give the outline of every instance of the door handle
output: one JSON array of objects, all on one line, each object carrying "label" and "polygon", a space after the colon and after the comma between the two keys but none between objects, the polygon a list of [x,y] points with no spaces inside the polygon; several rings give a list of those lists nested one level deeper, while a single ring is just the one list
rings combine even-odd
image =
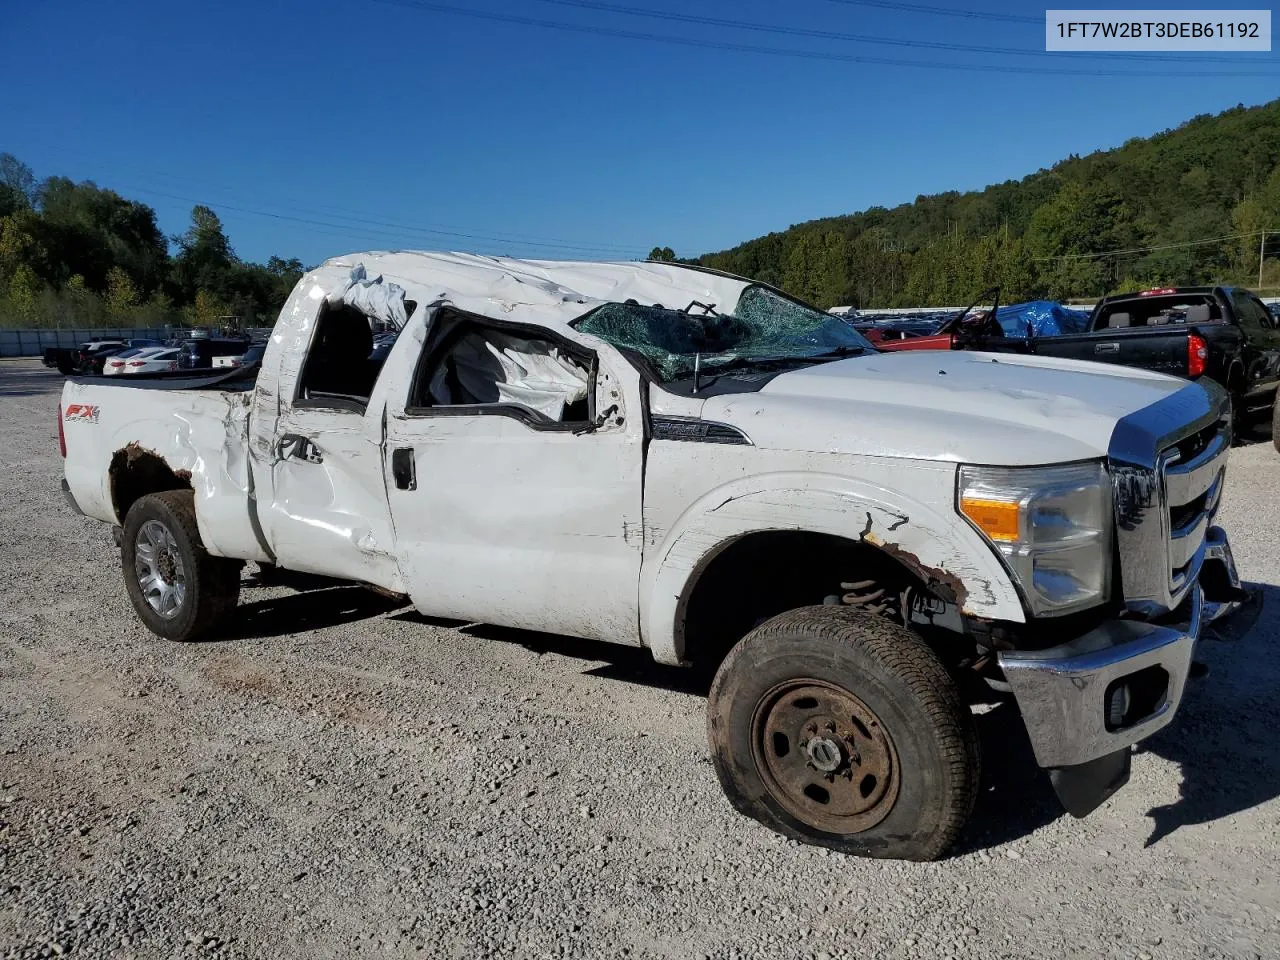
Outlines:
[{"label": "door handle", "polygon": [[417,489],[416,476],[416,463],[412,446],[393,449],[391,466],[393,478],[396,488],[404,490],[413,490]]},{"label": "door handle", "polygon": [[1117,342],[1108,342],[1106,343],[1100,343],[1095,345],[1095,353],[1118,353],[1120,346]]},{"label": "door handle", "polygon": [[314,463],[323,463],[323,457],[318,447],[307,437],[296,434],[286,434],[281,436],[278,445],[278,454],[280,459],[297,458]]}]

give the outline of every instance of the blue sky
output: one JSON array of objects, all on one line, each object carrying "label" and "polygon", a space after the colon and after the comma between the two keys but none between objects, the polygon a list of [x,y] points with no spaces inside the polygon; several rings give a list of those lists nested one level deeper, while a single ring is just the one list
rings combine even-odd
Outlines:
[{"label": "blue sky", "polygon": [[[1168,128],[1192,116],[1280,96],[1275,54],[1242,55],[1235,63],[1142,63],[893,47],[644,18],[540,0],[440,0],[443,5],[599,28],[822,53],[991,66],[995,72],[911,68],[683,46],[476,18],[424,8],[425,0],[229,0],[202,4],[157,0],[32,0],[7,7],[0,32],[0,148],[25,160],[40,177],[55,173],[96,182],[153,205],[166,233],[182,232],[194,201],[219,211],[237,253],[249,260],[295,255],[309,264],[348,250],[395,247],[459,249],[526,256],[634,257],[663,244],[686,256],[714,250],[805,220],[1020,177],[1055,161]],[[1043,51],[1044,24],[943,16],[839,0],[588,0],[595,3],[865,36]],[[1044,8],[992,0],[963,0],[964,10],[1042,17]],[[1011,72],[1012,68],[1163,72],[1165,76],[1072,76]],[[1269,70],[1270,77],[1207,77],[1206,71]]]}]

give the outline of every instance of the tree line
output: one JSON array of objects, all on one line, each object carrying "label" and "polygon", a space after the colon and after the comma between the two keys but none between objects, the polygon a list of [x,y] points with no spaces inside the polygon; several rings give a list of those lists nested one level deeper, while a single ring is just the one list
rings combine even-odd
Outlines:
[{"label": "tree line", "polygon": [[269,325],[304,270],[300,260],[271,257],[266,264],[249,263],[237,257],[215,212],[206,206],[193,207],[189,229],[177,237],[167,237],[160,231],[153,208],[87,181],[77,183],[60,175],[37,181],[31,169],[11,154],[0,154],[0,327],[112,326],[141,327],[226,325],[233,316],[244,326]]},{"label": "tree line", "polygon": [[[912,203],[812,221],[688,261],[765,281],[820,306],[892,307],[960,304],[998,283],[1004,300],[1085,298],[1150,286],[1226,282],[1256,285],[1261,241],[1271,229],[1263,286],[1280,289],[1280,99],[1262,106],[1202,116],[1151,138],[1135,138],[1116,149],[1069,157],[1051,168],[978,191],[920,196]],[[10,154],[0,154],[0,327],[218,325],[223,318],[237,317],[244,326],[269,325],[304,270],[300,260],[272,257],[263,265],[237,257],[214,210],[195,206],[186,232],[171,238],[161,233],[153,208],[95,184],[53,176],[38,182],[30,168]],[[651,259],[676,261],[672,247],[656,247]]]},{"label": "tree line", "polygon": [[[851,305],[862,308],[961,304],[992,285],[1002,286],[1002,300],[1091,298],[1111,292],[1162,285],[1218,283],[1257,285],[1261,242],[1266,230],[1276,231],[1267,244],[1265,287],[1280,288],[1280,99],[1259,107],[1237,107],[1215,116],[1205,115],[1153,137],[1132,139],[1119,148],[1069,158],[1046,170],[977,191],[920,196],[912,203],[812,221],[741,244],[729,250],[700,256],[691,262],[766,281],[820,306]],[[676,259],[670,248],[654,248],[654,259]],[[998,138],[984,149],[999,150]]]}]

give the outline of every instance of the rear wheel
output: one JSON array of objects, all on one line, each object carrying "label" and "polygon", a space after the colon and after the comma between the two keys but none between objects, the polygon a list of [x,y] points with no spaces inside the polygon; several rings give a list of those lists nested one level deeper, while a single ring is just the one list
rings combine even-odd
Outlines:
[{"label": "rear wheel", "polygon": [[709,736],[717,775],[732,803],[741,812],[790,837],[856,855],[919,860],[937,859],[950,846],[972,809],[979,778],[978,744],[972,720],[951,677],[931,650],[904,626],[857,611],[824,605],[793,610],[767,621],[740,641],[721,666],[712,685],[709,704]]},{"label": "rear wheel", "polygon": [[238,601],[241,562],[209,555],[202,545],[196,524],[193,494],[191,490],[173,490],[141,497],[128,510],[121,537],[121,554],[126,589],[141,620],[155,634],[176,641],[195,640],[211,632]]},{"label": "rear wheel", "polygon": [[1273,402],[1272,431],[1273,444],[1278,451],[1280,451],[1280,390],[1278,390]]}]

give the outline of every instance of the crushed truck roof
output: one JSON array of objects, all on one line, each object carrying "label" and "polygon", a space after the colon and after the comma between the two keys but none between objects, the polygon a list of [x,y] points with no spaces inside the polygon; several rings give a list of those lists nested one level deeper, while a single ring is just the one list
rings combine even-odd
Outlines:
[{"label": "crushed truck roof", "polygon": [[413,251],[373,251],[330,258],[307,277],[316,285],[312,296],[334,296],[334,282],[353,276],[352,272],[362,265],[368,278],[380,277],[404,288],[406,298],[421,306],[445,301],[463,310],[489,316],[553,326],[566,326],[602,303],[631,301],[683,310],[694,300],[728,314],[733,311],[743,290],[753,285],[751,281],[685,265],[654,262],[608,262],[531,260],[447,252]]}]

